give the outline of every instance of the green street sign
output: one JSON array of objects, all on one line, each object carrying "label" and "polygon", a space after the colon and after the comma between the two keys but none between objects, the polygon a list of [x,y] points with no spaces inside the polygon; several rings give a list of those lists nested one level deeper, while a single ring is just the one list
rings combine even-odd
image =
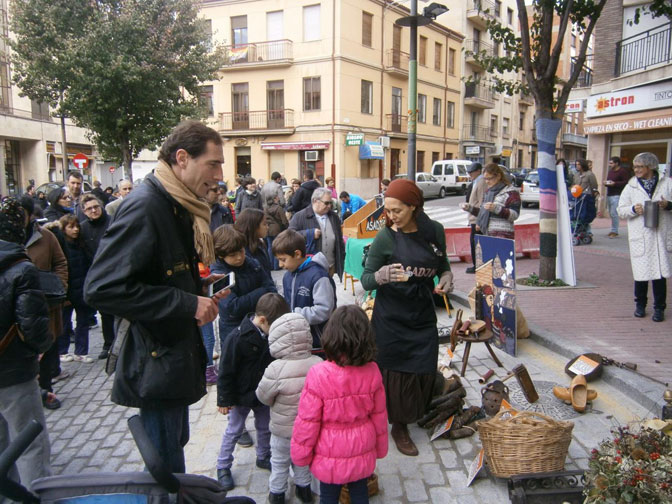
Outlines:
[{"label": "green street sign", "polygon": [[364,133],[348,133],[346,136],[346,146],[358,146],[363,144],[364,137]]}]

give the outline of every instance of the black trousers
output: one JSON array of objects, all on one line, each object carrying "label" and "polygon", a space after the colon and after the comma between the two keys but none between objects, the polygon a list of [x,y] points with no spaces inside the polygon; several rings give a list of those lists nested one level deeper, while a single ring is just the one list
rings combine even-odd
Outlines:
[{"label": "black trousers", "polygon": [[[654,301],[654,309],[659,310],[664,310],[666,307],[666,279],[664,278],[651,281]],[[648,281],[634,281],[634,287],[635,302],[637,306],[646,307],[647,303]]]},{"label": "black trousers", "polygon": [[53,392],[52,382],[52,378],[61,373],[60,364],[60,358],[57,344],[53,343],[51,347],[44,353],[42,358],[39,362],[39,375],[38,382],[41,389]]},{"label": "black trousers", "polygon": [[483,234],[479,231],[476,231],[476,224],[471,224],[470,240],[471,254],[472,258],[472,262],[475,268],[475,235],[479,235]]},{"label": "black trousers", "polygon": [[103,348],[104,350],[108,350],[111,348],[114,338],[114,315],[101,313],[102,328],[103,338],[104,339]]}]

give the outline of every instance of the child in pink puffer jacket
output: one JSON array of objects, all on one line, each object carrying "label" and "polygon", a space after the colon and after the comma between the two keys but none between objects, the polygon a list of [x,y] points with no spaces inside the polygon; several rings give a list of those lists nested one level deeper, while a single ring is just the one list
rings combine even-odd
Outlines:
[{"label": "child in pink puffer jacket", "polygon": [[374,471],[377,458],[385,457],[388,450],[387,415],[385,396],[381,374],[375,361],[375,340],[368,318],[362,309],[355,305],[339,307],[332,315],[324,331],[321,340],[327,360],[312,367],[308,373],[301,396],[291,442],[291,458],[296,465],[302,466],[309,465],[312,473],[320,482],[321,503],[337,503],[342,485],[348,484],[352,504],[368,503],[367,480]]}]

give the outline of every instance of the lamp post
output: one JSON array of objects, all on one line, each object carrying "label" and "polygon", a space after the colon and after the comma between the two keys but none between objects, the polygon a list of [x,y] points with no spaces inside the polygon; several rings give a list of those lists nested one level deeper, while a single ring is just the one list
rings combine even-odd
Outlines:
[{"label": "lamp post", "polygon": [[416,152],[417,112],[417,30],[418,26],[424,26],[429,24],[439,15],[448,11],[448,8],[443,5],[436,3],[432,3],[423,9],[423,14],[419,15],[417,11],[417,0],[411,0],[410,16],[400,18],[395,21],[396,25],[410,27],[410,46],[408,92],[409,93],[408,104],[408,123],[407,127],[408,137],[408,165],[407,169],[408,179],[415,182],[417,157],[416,159]]}]

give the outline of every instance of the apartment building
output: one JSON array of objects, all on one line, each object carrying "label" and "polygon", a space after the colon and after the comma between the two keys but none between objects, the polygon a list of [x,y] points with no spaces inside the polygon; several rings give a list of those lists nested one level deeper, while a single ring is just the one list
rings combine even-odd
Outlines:
[{"label": "apartment building", "polygon": [[612,156],[619,156],[625,166],[630,167],[634,156],[641,152],[653,152],[659,158],[661,171],[669,173],[672,153],[672,24],[668,18],[653,18],[645,12],[638,24],[632,23],[636,8],[645,4],[624,0],[608,1],[595,27],[595,45],[600,47],[599,58],[594,58],[592,68],[593,74],[592,85],[585,91],[587,103],[584,130],[588,137],[588,158],[593,161],[593,169],[600,183],[606,179],[608,158]]},{"label": "apartment building", "polygon": [[[50,116],[49,107],[20,96],[20,91],[11,81],[10,51],[5,38],[9,36],[8,17],[8,0],[0,0],[0,70],[0,195],[13,195],[22,194],[28,184],[34,181],[37,185],[52,180],[63,180],[63,174],[60,120]],[[75,154],[82,152],[91,158],[94,154],[93,147],[86,137],[86,130],[74,126],[70,121],[66,121],[69,167],[75,168],[71,161]]]},{"label": "apartment building", "polygon": [[[410,29],[395,25],[394,21],[409,14],[406,8],[384,0],[326,0],[322,1],[260,0],[252,1],[204,0],[200,14],[210,21],[214,40],[227,43],[228,62],[221,71],[221,80],[203,85],[203,96],[209,102],[211,122],[224,138],[225,160],[225,179],[231,182],[235,176],[247,174],[267,180],[271,172],[278,171],[287,179],[300,178],[306,169],[314,169],[319,179],[335,176],[338,190],[349,190],[368,197],[378,192],[379,180],[407,171],[408,78]],[[440,20],[419,28],[418,67],[417,171],[429,171],[433,160],[458,157],[461,116],[461,59],[463,35],[443,25]]]},{"label": "apartment building", "polygon": [[[468,53],[485,52],[489,55],[504,56],[504,49],[492,41],[487,31],[487,21],[497,19],[504,25],[519,31],[516,2],[512,0],[469,0],[462,2],[446,4],[451,10],[442,16],[446,25],[465,34],[464,51],[460,58],[463,75],[479,82],[463,82],[461,106],[463,112],[460,124],[461,139],[459,153],[460,158],[484,163],[493,156],[499,156],[503,164],[513,168],[532,167],[536,165],[536,140],[534,136],[534,102],[532,96],[511,96],[493,91],[483,67]],[[511,74],[505,78],[515,80],[522,77]]]}]

